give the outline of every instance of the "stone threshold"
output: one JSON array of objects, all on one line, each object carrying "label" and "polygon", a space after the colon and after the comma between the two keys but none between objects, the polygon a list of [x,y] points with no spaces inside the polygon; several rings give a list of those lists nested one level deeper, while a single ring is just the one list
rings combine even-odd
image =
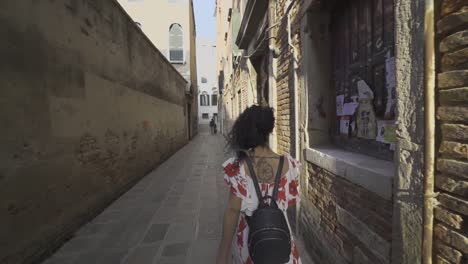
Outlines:
[{"label": "stone threshold", "polygon": [[390,201],[392,194],[392,188],[393,178],[395,174],[395,166],[393,162],[382,160],[369,156],[347,151],[331,146],[324,147],[307,148],[305,151],[306,160],[331,172],[336,175],[344,178]]}]

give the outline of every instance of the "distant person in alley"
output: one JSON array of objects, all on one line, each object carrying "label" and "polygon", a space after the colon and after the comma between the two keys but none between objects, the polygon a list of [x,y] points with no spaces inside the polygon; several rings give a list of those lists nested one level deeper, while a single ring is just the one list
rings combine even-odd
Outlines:
[{"label": "distant person in alley", "polygon": [[210,134],[214,134],[215,125],[214,116],[210,121],[209,126],[210,124]]},{"label": "distant person in alley", "polygon": [[286,214],[287,207],[295,204],[299,199],[298,189],[299,163],[289,155],[277,155],[268,145],[269,136],[273,131],[275,120],[272,108],[263,106],[250,106],[236,120],[228,136],[228,142],[231,148],[236,152],[236,156],[229,159],[223,164],[224,172],[224,179],[230,189],[229,198],[224,215],[222,238],[219,245],[216,263],[221,264],[233,263],[238,264],[300,264],[301,262],[296,244],[292,236]]}]

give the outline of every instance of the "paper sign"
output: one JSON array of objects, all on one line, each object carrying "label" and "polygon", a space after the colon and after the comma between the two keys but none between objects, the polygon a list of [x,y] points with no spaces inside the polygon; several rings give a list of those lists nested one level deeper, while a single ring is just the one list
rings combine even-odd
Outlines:
[{"label": "paper sign", "polygon": [[340,95],[336,96],[336,112],[337,116],[342,116],[343,114],[344,97],[344,95]]},{"label": "paper sign", "polygon": [[372,100],[368,99],[360,99],[360,102],[357,115],[357,123],[358,131],[357,136],[362,138],[371,139],[376,139],[376,121],[375,114],[372,103]]},{"label": "paper sign", "polygon": [[395,121],[390,121],[378,120],[377,123],[378,131],[376,139],[377,141],[385,143],[394,144],[396,143],[396,132]]},{"label": "paper sign", "polygon": [[347,135],[349,134],[350,120],[345,118],[341,118],[343,119],[340,119],[340,134]]},{"label": "paper sign", "polygon": [[365,81],[364,80],[360,80],[357,82],[357,86],[359,95],[359,100],[364,99],[373,99],[374,97],[374,95],[372,91]]},{"label": "paper sign", "polygon": [[355,114],[356,110],[359,105],[359,103],[354,103],[355,102],[351,103],[345,103],[343,106],[343,110],[342,112],[344,116],[350,116]]}]

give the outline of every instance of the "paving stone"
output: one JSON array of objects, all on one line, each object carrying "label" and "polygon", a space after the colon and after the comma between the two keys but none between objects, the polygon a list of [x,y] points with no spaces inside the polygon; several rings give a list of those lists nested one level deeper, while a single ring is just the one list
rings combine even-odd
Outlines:
[{"label": "paving stone", "polygon": [[213,240],[201,239],[194,242],[191,255],[189,258],[192,262],[190,263],[215,263],[217,250],[216,252],[216,250],[219,244],[219,240]]},{"label": "paving stone", "polygon": [[221,232],[222,227],[220,222],[216,222],[200,222],[197,238],[209,240],[216,240],[221,238]]},{"label": "paving stone", "polygon": [[153,224],[148,231],[145,236],[142,243],[152,243],[163,240],[167,233],[169,226],[169,224]]},{"label": "paving stone", "polygon": [[123,264],[152,264],[157,254],[160,247],[160,243],[152,243],[154,244],[149,244],[140,246],[132,250],[124,260]]},{"label": "paving stone", "polygon": [[[184,256],[180,256],[182,257],[162,257],[158,259],[153,263],[158,264],[180,264],[187,263],[185,262],[187,258]],[[194,263],[189,260],[188,259],[188,263]]]},{"label": "paving stone", "polygon": [[185,219],[192,219],[197,217],[197,214],[191,211],[180,211],[176,209],[178,208],[172,207],[171,208],[165,207],[161,207],[158,211],[154,219],[153,218],[153,223],[172,223],[183,222],[187,220]]},{"label": "paving stone", "polygon": [[187,221],[186,223],[182,223],[172,224],[170,226],[165,240],[171,242],[178,242],[189,241],[193,240],[193,239],[195,235],[195,226],[192,221]]},{"label": "paving stone", "polygon": [[129,250],[128,248],[124,248],[122,249],[115,249],[105,250],[101,252],[102,256],[94,263],[98,264],[117,264],[122,262],[124,258],[127,254]]},{"label": "paving stone", "polygon": [[184,256],[187,254],[190,244],[189,242],[183,242],[181,243],[175,243],[166,245],[163,249],[162,254],[163,257],[169,257]]},{"label": "paving stone", "polygon": [[137,244],[143,237],[145,233],[151,225],[151,222],[155,213],[155,209],[150,207],[148,208],[144,208],[136,218],[130,224],[126,229],[124,235],[119,243],[119,247],[131,247]]}]

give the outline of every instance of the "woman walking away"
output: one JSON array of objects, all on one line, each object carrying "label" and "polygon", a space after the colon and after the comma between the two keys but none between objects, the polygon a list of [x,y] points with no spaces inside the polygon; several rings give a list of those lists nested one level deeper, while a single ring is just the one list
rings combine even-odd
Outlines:
[{"label": "woman walking away", "polygon": [[218,249],[217,264],[226,264],[230,263],[241,264],[301,264],[298,250],[292,236],[286,214],[287,208],[299,201],[298,188],[298,162],[289,155],[279,156],[268,147],[268,139],[273,130],[275,121],[272,107],[252,106],[244,111],[235,122],[228,139],[230,147],[236,151],[236,157],[230,158],[223,164],[224,170],[224,179],[230,188],[229,197],[224,217],[222,238]]}]

